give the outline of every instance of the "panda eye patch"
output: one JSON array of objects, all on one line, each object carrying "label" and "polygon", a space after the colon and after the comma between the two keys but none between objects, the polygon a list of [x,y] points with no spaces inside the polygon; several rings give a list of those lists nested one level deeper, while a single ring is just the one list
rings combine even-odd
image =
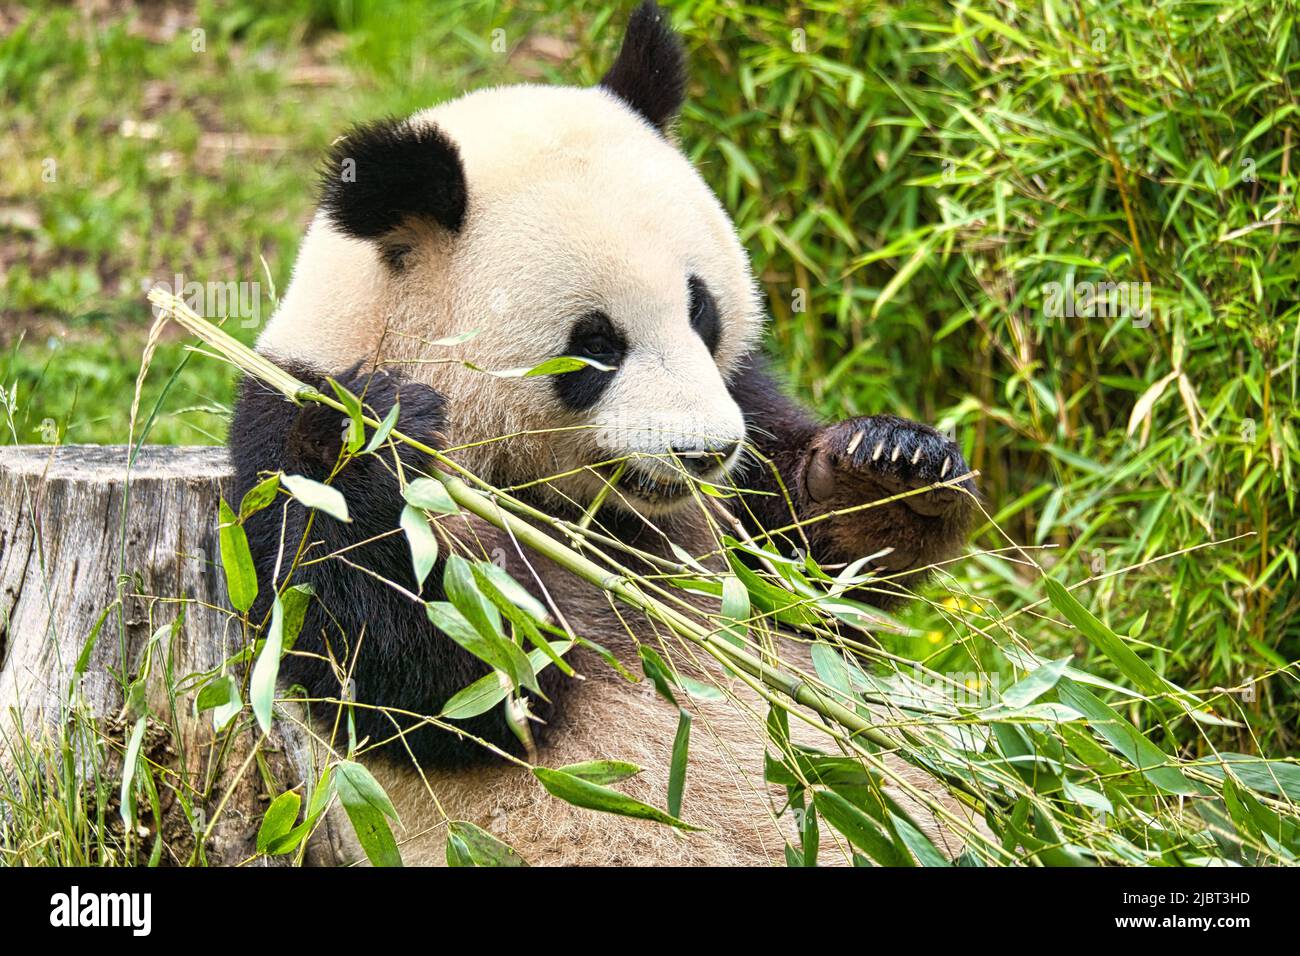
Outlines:
[{"label": "panda eye patch", "polygon": [[[628,349],[626,338],[604,312],[593,311],[580,317],[573,325],[563,354],[591,359],[608,366],[617,366],[623,361]],[[581,411],[592,407],[616,377],[614,371],[603,371],[591,366],[554,376],[554,387],[562,403],[573,411]]]},{"label": "panda eye patch", "polygon": [[690,325],[706,345],[711,353],[716,353],[720,341],[721,325],[716,302],[704,281],[700,277],[693,275],[688,279]]}]

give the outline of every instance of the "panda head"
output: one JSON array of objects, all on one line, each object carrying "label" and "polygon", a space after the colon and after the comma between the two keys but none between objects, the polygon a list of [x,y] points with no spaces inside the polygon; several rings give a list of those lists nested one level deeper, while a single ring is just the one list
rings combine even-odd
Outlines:
[{"label": "panda head", "polygon": [[[626,457],[626,472],[608,501],[645,514],[664,513],[691,500],[690,477],[719,481],[741,456],[746,424],[726,382],[761,331],[760,305],[747,258],[725,211],[669,135],[686,83],[681,45],[652,1],[633,13],[618,58],[599,85],[587,89],[528,85],[482,90],[407,118],[359,126],[336,142],[325,167],[322,205],[304,243],[289,292],[259,345],[274,355],[336,369],[368,357],[436,388],[447,397],[452,455],[487,479],[514,486],[531,483],[581,507],[600,491],[614,466],[591,466]],[[493,374],[508,369],[531,369],[556,356],[574,356],[592,362],[577,372],[533,377]]]}]

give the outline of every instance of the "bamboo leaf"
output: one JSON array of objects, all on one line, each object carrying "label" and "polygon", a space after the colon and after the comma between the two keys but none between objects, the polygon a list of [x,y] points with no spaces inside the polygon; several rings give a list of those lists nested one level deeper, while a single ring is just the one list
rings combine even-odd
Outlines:
[{"label": "bamboo leaf", "polygon": [[695,831],[700,829],[660,810],[611,789],[559,770],[535,767],[532,772],[550,794],[572,805],[592,810],[651,821],[688,831]]},{"label": "bamboo leaf", "polygon": [[402,866],[401,856],[386,819],[398,820],[397,814],[384,790],[365,767],[352,761],[342,761],[336,767],[334,778],[336,791],[362,848],[370,862],[376,866]]},{"label": "bamboo leaf", "polygon": [[418,478],[406,484],[402,491],[404,499],[412,506],[440,514],[455,514],[460,510],[441,481],[430,478]]},{"label": "bamboo leaf", "polygon": [[855,846],[881,865],[894,867],[915,865],[909,854],[899,849],[865,813],[839,794],[829,790],[818,790],[814,797],[815,807],[824,819]]},{"label": "bamboo leaf", "polygon": [[392,407],[372,435],[363,452],[365,454],[371,454],[378,450],[388,439],[396,425],[400,414],[400,402],[394,402]]},{"label": "bamboo leaf", "polygon": [[448,827],[446,855],[448,865],[455,867],[524,867],[529,866],[514,849],[474,824],[464,821],[452,821]]},{"label": "bamboo leaf", "polygon": [[355,454],[361,449],[365,439],[365,430],[361,400],[332,378],[328,378],[327,382],[345,407],[349,422],[345,446],[349,454]]},{"label": "bamboo leaf", "polygon": [[438,541],[423,510],[408,504],[403,508],[400,518],[400,526],[407,537],[417,589],[421,592],[425,581],[435,565],[438,557],[439,549]]},{"label": "bamboo leaf", "polygon": [[220,502],[219,548],[231,605],[241,612],[246,612],[252,605],[258,593],[257,577],[246,534],[235,515],[223,498]]},{"label": "bamboo leaf", "polygon": [[284,609],[281,599],[277,594],[273,604],[271,618],[266,638],[253,666],[249,687],[250,701],[256,720],[264,733],[269,733],[272,721],[274,700],[280,660],[283,647],[284,623]]},{"label": "bamboo leaf", "polygon": [[280,486],[280,474],[276,473],[265,479],[246,492],[241,500],[239,516],[239,522],[243,522],[250,516],[262,510],[274,501]]},{"label": "bamboo leaf", "polygon": [[287,791],[275,798],[268,807],[256,837],[256,848],[259,853],[267,853],[271,845],[288,834],[292,829],[296,820],[301,803],[301,797],[294,791]]},{"label": "bamboo leaf", "polygon": [[350,522],[347,504],[342,494],[337,489],[300,475],[286,475],[282,475],[282,484],[290,494],[304,506],[321,511],[342,522]]},{"label": "bamboo leaf", "polygon": [[667,809],[670,816],[680,817],[687,770],[691,720],[690,713],[681,709],[671,757],[667,801]]},{"label": "bamboo leaf", "polygon": [[1178,690],[1170,685],[1139,657],[1111,630],[1079,603],[1065,587],[1051,577],[1045,577],[1043,581],[1051,603],[1130,679],[1140,688],[1150,694],[1157,695]]},{"label": "bamboo leaf", "polygon": [[599,760],[565,765],[558,770],[594,784],[605,785],[616,783],[640,773],[642,768],[632,763],[613,760]]}]

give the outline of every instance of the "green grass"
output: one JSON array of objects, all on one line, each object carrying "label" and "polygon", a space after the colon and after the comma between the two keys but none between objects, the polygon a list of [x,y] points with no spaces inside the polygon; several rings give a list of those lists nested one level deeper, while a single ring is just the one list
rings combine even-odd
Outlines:
[{"label": "green grass", "polygon": [[[1057,2],[1021,9],[988,2],[810,3],[782,9],[717,0],[670,4],[688,43],[694,77],[681,140],[738,223],[774,317],[771,344],[799,390],[830,416],[889,410],[954,427],[999,526],[1063,583],[1089,582],[1072,592],[1158,672],[1243,721],[1241,727],[1166,725],[1157,710],[1128,704],[1125,714],[1174,754],[1194,759],[1220,748],[1279,756],[1300,750],[1300,597],[1295,500],[1300,473],[1300,215],[1298,211],[1300,35],[1297,3]],[[352,120],[413,110],[468,88],[529,78],[591,83],[609,61],[622,18],[597,4],[463,3],[428,12],[418,3],[258,4],[198,5],[208,51],[194,54],[188,27],[167,41],[138,36],[139,17],[86,24],[74,10],[41,8],[0,44],[0,98],[14,132],[0,140],[0,206],[26,213],[1,219],[0,385],[16,389],[14,428],[18,441],[41,441],[53,421],[61,441],[123,441],[150,317],[139,284],[172,275],[252,282],[284,289],[311,203],[309,181],[321,150]],[[154,356],[142,408],[160,407],[149,441],[219,442],[233,383],[222,364],[186,356],[174,336]],[[1016,638],[1046,658],[1069,653],[1114,678],[1104,657],[1072,629],[1023,609],[1044,597],[1033,569],[980,552],[954,570],[961,591],[1017,617]],[[954,594],[913,608],[888,648],[943,673],[1009,670]],[[1049,283],[1149,282],[1151,320],[1049,314]],[[533,29],[571,44],[572,54],[554,63],[526,41]],[[224,152],[204,133],[250,136],[259,150]],[[1006,546],[992,526],[976,537],[977,552]],[[43,183],[41,157],[57,160],[57,182]],[[492,51],[497,27],[515,54]]]}]

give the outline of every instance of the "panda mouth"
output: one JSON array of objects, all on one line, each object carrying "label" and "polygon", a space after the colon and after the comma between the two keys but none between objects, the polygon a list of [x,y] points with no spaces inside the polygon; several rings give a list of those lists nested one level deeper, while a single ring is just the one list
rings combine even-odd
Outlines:
[{"label": "panda mouth", "polygon": [[690,494],[691,486],[688,481],[680,479],[663,479],[643,469],[634,467],[626,471],[618,485],[619,490],[628,495],[649,503],[660,504],[681,500]]},{"label": "panda mouth", "polygon": [[672,505],[690,497],[693,483],[684,476],[666,475],[663,470],[652,470],[644,466],[630,463],[621,469],[617,464],[599,466],[595,469],[607,486],[613,493],[611,497],[625,499],[629,504],[633,502],[655,506]]}]

